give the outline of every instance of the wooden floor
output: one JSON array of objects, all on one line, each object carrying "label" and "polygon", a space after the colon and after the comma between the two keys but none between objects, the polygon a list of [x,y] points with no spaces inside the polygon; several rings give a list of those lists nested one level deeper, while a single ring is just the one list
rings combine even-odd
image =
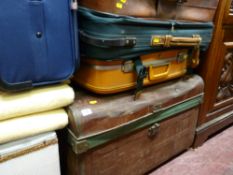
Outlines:
[{"label": "wooden floor", "polygon": [[210,139],[202,146],[196,149],[191,149],[172,160],[159,168],[149,175],[233,175],[233,126],[232,126]]}]

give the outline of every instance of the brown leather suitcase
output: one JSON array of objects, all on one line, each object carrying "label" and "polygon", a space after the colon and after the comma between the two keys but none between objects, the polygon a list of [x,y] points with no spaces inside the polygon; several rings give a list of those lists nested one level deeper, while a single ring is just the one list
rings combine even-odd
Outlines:
[{"label": "brown leather suitcase", "polygon": [[194,0],[111,0],[105,1],[107,0],[80,0],[79,2],[81,6],[87,7],[95,10],[123,15],[146,18],[161,18],[170,19],[198,21],[213,21],[213,20],[218,3],[219,0],[198,0],[192,1]]},{"label": "brown leather suitcase", "polygon": [[158,0],[157,17],[161,18],[170,19],[184,20],[197,21],[201,21],[203,22],[208,21],[212,21],[214,20],[215,12],[217,8],[219,0]]},{"label": "brown leather suitcase", "polygon": [[79,3],[82,6],[90,8],[95,10],[100,11],[118,14],[123,15],[133,16],[138,17],[154,17],[156,14],[156,1],[154,0],[80,0]]},{"label": "brown leather suitcase", "polygon": [[111,174],[124,175],[138,175],[146,173],[165,161],[171,158],[177,154],[189,148],[193,142],[197,118],[199,109],[198,107],[202,100],[203,94],[203,81],[199,76],[195,75],[183,78],[155,86],[146,88],[139,100],[133,101],[133,94],[128,93],[124,93],[111,96],[100,96],[79,91],[76,92],[77,96],[75,103],[68,108],[70,118],[70,122],[68,140],[70,147],[68,152],[67,161],[68,170],[67,174],[74,175],[86,174],[87,175],[107,175]]}]

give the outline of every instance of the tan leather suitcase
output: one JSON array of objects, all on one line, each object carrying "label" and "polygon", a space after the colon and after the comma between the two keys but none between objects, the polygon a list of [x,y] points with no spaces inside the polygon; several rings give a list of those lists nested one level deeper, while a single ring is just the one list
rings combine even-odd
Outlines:
[{"label": "tan leather suitcase", "polygon": [[199,76],[194,75],[151,87],[146,88],[139,100],[134,101],[131,93],[126,93],[110,96],[100,96],[80,91],[76,92],[77,96],[76,101],[68,109],[70,120],[68,139],[70,146],[67,156],[67,165],[68,167],[67,174],[72,175],[107,175],[111,174],[124,175],[138,175],[146,173],[181,152],[189,148],[193,142],[197,118],[199,109],[198,105],[202,102],[203,92],[203,81]]},{"label": "tan leather suitcase", "polygon": [[99,11],[118,14],[123,15],[146,18],[154,18],[175,19],[179,20],[198,21],[213,21],[215,13],[219,0],[111,0],[105,1],[107,0],[80,0],[79,2],[81,6],[93,9]]},{"label": "tan leather suitcase", "polygon": [[[79,69],[73,78],[73,81],[86,88],[93,92],[100,94],[111,94],[131,89],[136,89],[136,91],[141,91],[143,86],[147,86],[183,76],[187,71],[188,67],[192,66],[193,67],[197,66],[199,62],[199,57],[191,58],[190,57],[187,49],[177,49],[173,50],[157,52],[141,56],[139,61],[142,63],[138,64],[132,60],[121,60],[121,59],[114,61],[102,61],[94,59],[83,58]],[[144,75],[139,79],[140,73],[136,71],[138,67],[142,65],[145,69]]]}]

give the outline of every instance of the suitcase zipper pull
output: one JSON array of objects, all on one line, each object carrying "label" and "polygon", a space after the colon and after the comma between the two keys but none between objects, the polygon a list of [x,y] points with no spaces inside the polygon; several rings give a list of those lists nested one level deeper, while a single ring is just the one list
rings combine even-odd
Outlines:
[{"label": "suitcase zipper pull", "polygon": [[78,9],[78,1],[76,0],[72,0],[71,5],[71,9],[75,11],[79,10]]},{"label": "suitcase zipper pull", "polygon": [[70,8],[71,8],[73,15],[73,21],[74,37],[74,43],[75,47],[74,45],[75,50],[74,48],[75,52],[75,59],[76,57],[75,64],[78,65],[79,65],[79,61],[77,61],[78,59],[78,46],[77,48],[78,44],[78,24],[77,20],[78,20],[77,14],[78,8],[78,0],[71,0]]}]

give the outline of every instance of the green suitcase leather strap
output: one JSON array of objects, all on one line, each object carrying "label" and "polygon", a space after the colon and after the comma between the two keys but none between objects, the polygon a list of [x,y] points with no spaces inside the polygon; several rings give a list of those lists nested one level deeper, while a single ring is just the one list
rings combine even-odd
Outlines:
[{"label": "green suitcase leather strap", "polygon": [[134,100],[137,100],[139,97],[142,91],[143,87],[143,81],[145,77],[146,79],[147,73],[146,68],[143,64],[140,58],[138,58],[134,61],[135,67],[135,68],[137,75],[137,79],[136,88]]},{"label": "green suitcase leather strap", "polygon": [[82,139],[76,138],[76,136],[71,132],[73,131],[67,130],[69,131],[68,140],[69,143],[72,147],[73,151],[77,154],[81,154],[88,151],[89,150],[99,146],[107,143],[122,136],[124,136],[138,130],[155,124],[156,123],[166,119],[170,117],[185,111],[197,106],[202,102],[203,98],[203,94],[200,95],[186,101],[175,105],[168,108],[159,110],[153,113],[147,115],[141,118],[121,126],[102,133],[90,136],[86,138],[80,138]]}]

